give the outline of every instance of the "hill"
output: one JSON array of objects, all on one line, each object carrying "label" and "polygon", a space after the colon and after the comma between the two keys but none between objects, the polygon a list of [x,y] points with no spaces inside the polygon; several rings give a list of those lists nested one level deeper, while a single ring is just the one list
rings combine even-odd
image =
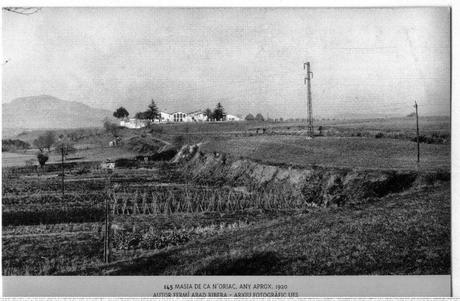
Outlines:
[{"label": "hill", "polygon": [[99,127],[102,125],[102,120],[107,117],[111,117],[112,113],[107,110],[93,108],[87,105],[73,101],[65,101],[49,95],[42,95],[28,97],[18,98],[8,103],[2,105],[3,119],[2,125],[4,130],[19,129],[46,129],[51,128],[55,129],[72,128]]}]

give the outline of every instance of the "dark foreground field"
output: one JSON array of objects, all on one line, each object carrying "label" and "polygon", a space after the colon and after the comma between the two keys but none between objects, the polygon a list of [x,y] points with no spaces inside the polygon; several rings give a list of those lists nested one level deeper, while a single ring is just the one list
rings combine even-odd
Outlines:
[{"label": "dark foreground field", "polygon": [[[450,270],[450,242],[448,193],[438,193],[424,190],[400,196],[391,196],[374,204],[366,204],[357,208],[351,208],[327,211],[317,210],[300,213],[271,215],[262,213],[253,221],[221,229],[215,226],[210,231],[214,235],[200,237],[181,245],[123,260],[107,265],[80,270],[76,274],[95,275],[327,275],[448,274]],[[185,216],[185,220],[192,219],[194,223],[206,223],[206,216]],[[242,214],[237,220],[249,219]]]},{"label": "dark foreground field", "polygon": [[[450,274],[450,195],[449,182],[444,179],[434,181],[433,185],[417,185],[403,192],[336,208],[314,208],[298,199],[288,197],[286,202],[282,203],[264,194],[252,194],[230,187],[199,186],[186,182],[166,164],[158,164],[150,169],[117,169],[111,176],[110,186],[106,173],[94,168],[75,168],[66,174],[66,195],[63,200],[59,194],[60,180],[57,172],[51,171],[39,177],[26,169],[4,170],[3,185],[3,275],[186,275],[229,274],[338,275],[374,274]],[[112,244],[111,264],[103,264],[104,202],[108,196],[111,202]]]}]

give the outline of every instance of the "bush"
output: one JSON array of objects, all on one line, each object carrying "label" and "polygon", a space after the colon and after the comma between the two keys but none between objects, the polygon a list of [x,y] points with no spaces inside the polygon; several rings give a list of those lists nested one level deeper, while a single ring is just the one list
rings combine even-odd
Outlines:
[{"label": "bush", "polygon": [[376,134],[375,137],[377,139],[383,138],[384,136],[384,134],[380,132]]},{"label": "bush", "polygon": [[138,163],[137,160],[133,159],[124,158],[120,158],[120,159],[115,160],[115,166],[119,168],[134,168],[138,167]]},{"label": "bush", "polygon": [[90,173],[90,169],[86,167],[81,167],[83,168],[79,168],[75,173],[78,175],[86,174]]},{"label": "bush", "polygon": [[111,122],[107,119],[105,119],[103,123],[103,126],[106,132],[110,132],[114,137],[117,136],[118,136],[119,130],[123,128],[117,124]]},{"label": "bush", "polygon": [[136,159],[142,161],[143,161],[145,157],[149,158],[148,159],[148,161],[168,161],[174,158],[174,157],[177,153],[177,150],[173,149],[169,149],[164,151],[150,156],[137,156]]},{"label": "bush", "polygon": [[45,165],[49,158],[48,155],[45,154],[41,152],[40,151],[37,155],[37,159],[41,167],[43,167]]},{"label": "bush", "polygon": [[254,121],[255,119],[255,118],[252,114],[248,114],[245,118],[246,121]]},{"label": "bush", "polygon": [[[440,144],[447,143],[448,141],[449,135],[445,134],[434,133],[430,136],[422,135],[419,136],[419,141],[420,143],[433,144]],[[417,143],[417,137],[415,137],[410,140]]]}]

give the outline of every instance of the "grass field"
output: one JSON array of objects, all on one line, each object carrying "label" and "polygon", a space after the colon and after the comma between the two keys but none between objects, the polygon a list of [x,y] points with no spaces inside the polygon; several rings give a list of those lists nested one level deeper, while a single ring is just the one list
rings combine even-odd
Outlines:
[{"label": "grass field", "polygon": [[[335,165],[362,168],[373,167],[373,161],[377,168],[397,168],[410,169],[415,167],[416,144],[410,141],[415,137],[415,124],[413,118],[390,118],[386,119],[352,120],[320,120],[315,122],[315,127],[323,126],[325,136],[306,142],[306,122],[233,122],[169,124],[155,125],[150,129],[120,129],[119,134],[122,138],[123,147],[108,148],[108,143],[113,137],[102,129],[73,129],[75,147],[80,150],[72,156],[84,161],[112,159],[137,155],[126,146],[131,137],[142,137],[160,139],[174,143],[179,135],[184,143],[208,142],[207,149],[211,151],[227,150],[231,153],[262,160],[298,164]],[[422,168],[444,168],[451,164],[447,162],[450,155],[450,143],[432,145],[422,143]],[[420,117],[421,136],[441,135],[450,136],[450,119],[446,117]],[[5,166],[10,166],[24,163],[26,159],[5,153],[2,160]],[[44,131],[27,131],[15,137],[30,143]],[[267,135],[254,134],[257,129],[267,129]],[[60,159],[58,155],[51,154],[50,162],[56,162]],[[21,155],[34,155],[38,151],[32,149]],[[383,135],[383,140],[372,139],[379,133]],[[68,134],[73,130],[59,130],[57,134],[64,132]],[[349,139],[337,139],[345,136]],[[281,154],[286,156],[282,159]]]},{"label": "grass field", "polygon": [[[417,169],[416,159],[417,153],[416,143],[404,140],[391,139],[326,137],[319,137],[309,140],[301,136],[266,136],[241,137],[210,141],[203,146],[204,152],[224,152],[239,157],[249,158],[268,163],[287,164],[299,166],[309,166],[314,165],[330,167],[339,167],[371,169],[387,169],[410,170]],[[420,169],[425,170],[450,169],[450,145],[421,144],[421,156]]]}]

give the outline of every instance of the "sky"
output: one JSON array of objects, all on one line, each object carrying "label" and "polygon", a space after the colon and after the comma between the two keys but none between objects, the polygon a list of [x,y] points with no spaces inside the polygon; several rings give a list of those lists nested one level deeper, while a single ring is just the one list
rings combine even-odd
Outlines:
[{"label": "sky", "polygon": [[347,114],[402,116],[412,113],[414,101],[418,102],[420,115],[450,115],[450,13],[449,8],[337,8],[333,9],[307,8],[44,8],[35,14],[26,16],[4,11],[2,28],[3,56],[8,62],[2,65],[2,104],[19,97],[47,94],[66,100],[79,102],[113,111],[122,105],[132,114],[145,110],[153,98],[160,110],[185,112],[214,107],[220,101],[227,113],[243,115],[261,113],[265,116],[289,118],[306,118],[307,112],[304,62],[310,62],[313,73],[312,85],[313,115],[318,118]]}]

